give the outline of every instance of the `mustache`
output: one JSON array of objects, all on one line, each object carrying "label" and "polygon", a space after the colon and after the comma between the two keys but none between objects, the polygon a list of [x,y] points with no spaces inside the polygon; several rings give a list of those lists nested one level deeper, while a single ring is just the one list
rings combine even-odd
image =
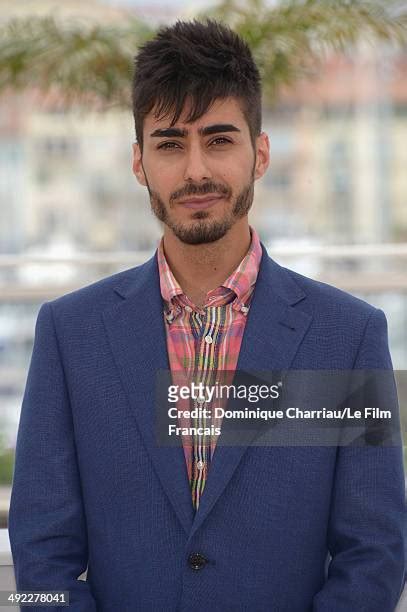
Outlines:
[{"label": "mustache", "polygon": [[213,182],[207,182],[206,184],[200,185],[191,184],[187,185],[183,188],[173,193],[170,198],[170,202],[186,196],[214,194],[218,194],[223,196],[230,197],[231,195],[231,189],[223,185],[217,184]]}]

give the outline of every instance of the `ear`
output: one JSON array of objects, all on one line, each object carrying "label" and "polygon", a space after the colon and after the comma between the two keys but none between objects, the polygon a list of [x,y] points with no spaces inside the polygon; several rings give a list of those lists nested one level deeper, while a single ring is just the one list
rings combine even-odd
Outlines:
[{"label": "ear", "polygon": [[264,131],[256,138],[256,162],[255,171],[254,175],[256,180],[262,177],[266,171],[269,165],[270,157],[270,148],[268,135]]},{"label": "ear", "polygon": [[137,142],[132,144],[133,152],[133,159],[132,168],[133,172],[137,179],[140,184],[147,187],[147,183],[142,164],[142,156],[139,144]]}]

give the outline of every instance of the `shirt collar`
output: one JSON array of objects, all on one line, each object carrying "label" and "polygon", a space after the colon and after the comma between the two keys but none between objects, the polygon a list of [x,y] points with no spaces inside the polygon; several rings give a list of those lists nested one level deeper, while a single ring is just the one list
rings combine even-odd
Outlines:
[{"label": "shirt collar", "polygon": [[163,246],[163,238],[162,236],[157,252],[157,256],[159,272],[161,294],[164,301],[171,302],[174,297],[178,295],[183,295],[182,289],[173,274],[166,259]]},{"label": "shirt collar", "polygon": [[[262,250],[259,237],[255,229],[249,225],[251,237],[250,247],[238,266],[219,287],[210,291],[207,295],[207,301],[211,296],[217,305],[233,301],[232,307],[236,310],[246,309],[246,303],[252,292],[256,281],[262,255]],[[192,303],[184,293],[181,287],[171,271],[165,255],[162,236],[157,252],[157,258],[159,271],[161,295],[171,313],[170,322],[181,312],[182,307]]]},{"label": "shirt collar", "polygon": [[259,237],[255,229],[250,226],[251,242],[249,249],[234,272],[224,281],[223,286],[233,290],[237,298],[237,310],[241,305],[252,291],[256,281],[262,255],[262,251]]}]

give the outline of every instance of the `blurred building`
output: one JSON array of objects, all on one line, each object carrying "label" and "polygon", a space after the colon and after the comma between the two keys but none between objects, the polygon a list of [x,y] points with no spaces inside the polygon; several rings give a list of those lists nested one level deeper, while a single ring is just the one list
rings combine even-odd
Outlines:
[{"label": "blurred building", "polygon": [[318,73],[318,77],[302,83],[282,96],[277,109],[265,114],[265,128],[269,135],[271,144],[271,164],[269,172],[262,180],[265,184],[262,199],[270,201],[260,215],[275,239],[282,234],[294,238],[300,235],[316,236],[329,243],[357,243],[407,241],[407,151],[404,143],[407,135],[407,54],[386,49],[360,48],[356,55],[350,56],[331,57]]},{"label": "blurred building", "polygon": [[[131,172],[132,146],[134,139],[134,124],[131,111],[87,112],[65,111],[55,90],[44,94],[32,89],[21,93],[9,93],[0,97],[0,238],[0,253],[33,252],[55,249],[55,243],[67,245],[67,250],[118,250],[151,248],[159,237],[159,229],[150,212],[148,199]],[[56,0],[34,0],[13,4],[0,0],[0,23],[15,17],[40,16],[51,15],[58,20],[72,19],[85,26],[118,23],[130,17],[146,20],[150,25],[154,25],[157,17],[168,20],[177,16],[176,6],[140,4],[137,8],[109,6],[95,0],[73,1],[60,3]]]}]

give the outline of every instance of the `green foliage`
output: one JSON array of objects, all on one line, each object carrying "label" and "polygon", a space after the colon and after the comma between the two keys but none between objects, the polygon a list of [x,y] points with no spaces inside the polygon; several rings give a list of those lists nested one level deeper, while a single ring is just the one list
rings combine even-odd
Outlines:
[{"label": "green foliage", "polygon": [[13,470],[14,464],[14,460],[15,450],[13,449],[6,448],[6,439],[4,433],[4,427],[2,422],[0,420],[0,485],[10,485],[12,481]]},{"label": "green foliage", "polygon": [[236,0],[225,0],[207,14],[228,23],[247,40],[251,47],[262,75],[267,100],[274,100],[282,85],[290,85],[299,78],[313,73],[318,65],[319,60],[324,59],[329,51],[344,52],[360,41],[372,43],[379,40],[404,45],[407,40],[407,12],[398,10],[400,2],[389,0],[385,2],[374,0],[284,0],[279,2],[277,6],[271,7],[263,0],[253,0],[249,2],[240,2]]},{"label": "green foliage", "polygon": [[73,20],[61,23],[51,17],[41,18],[29,17],[24,19],[14,19],[2,26],[0,48],[0,92],[10,87],[16,89],[35,87],[46,93],[56,87],[67,105],[82,102],[89,106],[102,103],[104,107],[130,107],[130,82],[133,66],[133,58],[136,47],[153,35],[153,31],[139,21],[134,19],[118,26],[106,26],[94,25],[87,27]]},{"label": "green foliage", "polygon": [[[59,97],[68,105],[82,103],[88,108],[93,106],[129,108],[131,102],[130,85],[134,57],[138,45],[154,35],[154,31],[138,20],[127,20],[118,25],[95,25],[87,26],[75,21],[57,21],[53,17],[41,18],[30,17],[7,22],[1,27],[0,50],[0,93],[10,88],[19,89],[34,86],[44,92],[57,88]],[[271,8],[265,0],[223,0],[220,4],[201,15],[215,17],[229,24],[247,40],[253,50],[263,78],[265,99],[273,100],[283,85],[290,85],[298,78],[311,73],[328,52],[347,50],[360,40],[373,42],[383,40],[405,45],[407,38],[407,12],[399,9],[399,0],[284,0]]]},{"label": "green foliage", "polygon": [[0,453],[0,485],[10,485],[12,482],[14,463],[15,453],[14,449],[7,449]]}]

